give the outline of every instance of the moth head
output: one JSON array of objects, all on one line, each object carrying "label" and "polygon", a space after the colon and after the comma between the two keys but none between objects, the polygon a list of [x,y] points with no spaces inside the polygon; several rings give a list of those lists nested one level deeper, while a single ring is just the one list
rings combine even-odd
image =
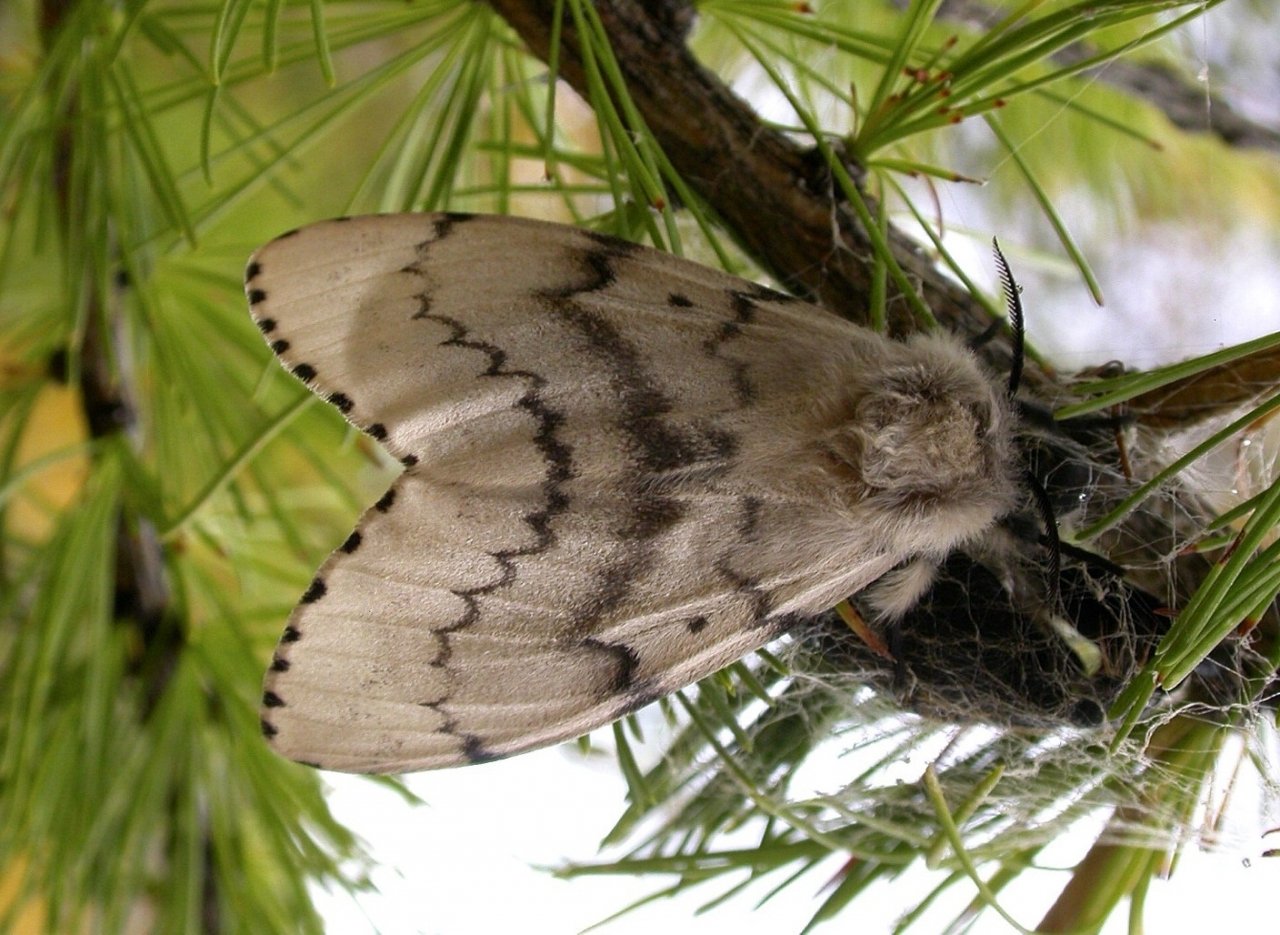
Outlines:
[{"label": "moth head", "polygon": [[827,438],[830,453],[841,463],[842,472],[855,478],[858,500],[917,514],[936,514],[941,523],[950,523],[947,547],[982,530],[1015,507],[1019,486],[1013,435],[1015,419],[1006,388],[988,376],[968,349],[948,335],[921,335],[890,347],[886,356],[872,365],[849,391],[844,418]]}]

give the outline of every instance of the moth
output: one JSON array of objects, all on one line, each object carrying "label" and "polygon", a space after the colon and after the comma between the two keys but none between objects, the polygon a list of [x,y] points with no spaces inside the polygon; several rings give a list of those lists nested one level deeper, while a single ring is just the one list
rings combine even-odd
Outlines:
[{"label": "moth", "polygon": [[261,721],[265,737],[284,756],[330,770],[400,772],[484,762],[576,737],[714,672],[855,592],[877,586],[884,616],[900,615],[922,591],[931,567],[1015,509],[1022,497],[1010,394],[956,337],[931,333],[896,342],[793,297],[665,253],[583,229],[511,217],[453,214],[401,214],[329,220],[291,232],[261,248],[247,265],[246,292],[258,326],[285,367],[399,459],[404,471],[321,567],[293,612],[266,675]]}]

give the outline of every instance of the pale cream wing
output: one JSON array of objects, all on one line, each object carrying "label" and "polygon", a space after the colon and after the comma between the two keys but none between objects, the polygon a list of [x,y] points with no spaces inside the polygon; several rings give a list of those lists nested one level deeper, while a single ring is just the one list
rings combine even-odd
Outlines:
[{"label": "pale cream wing", "polygon": [[573,228],[508,218],[453,215],[387,215],[326,222],[298,230],[265,246],[249,264],[246,287],[255,319],[285,365],[401,459],[406,471],[322,567],[289,622],[265,682],[263,731],[284,755],[327,768],[363,772],[405,771],[477,762],[574,737],[708,674],[762,645],[801,615],[816,612],[879,576],[900,558],[856,530],[836,531],[845,545],[832,548],[828,471],[813,443],[829,415],[806,401],[813,386],[836,383],[885,342],[824,312],[733,277],[645,248]]}]

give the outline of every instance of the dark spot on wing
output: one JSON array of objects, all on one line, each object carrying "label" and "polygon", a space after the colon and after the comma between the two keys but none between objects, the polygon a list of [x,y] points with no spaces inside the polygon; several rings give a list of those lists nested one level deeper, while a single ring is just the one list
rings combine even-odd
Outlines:
[{"label": "dark spot on wing", "polygon": [[469,763],[474,765],[494,761],[502,758],[503,754],[498,754],[488,750],[481,739],[473,734],[465,734],[463,738],[463,754]]},{"label": "dark spot on wing", "polygon": [[314,578],[306,591],[300,599],[300,604],[308,604],[313,603],[321,599],[327,593],[327,586],[321,577]]}]

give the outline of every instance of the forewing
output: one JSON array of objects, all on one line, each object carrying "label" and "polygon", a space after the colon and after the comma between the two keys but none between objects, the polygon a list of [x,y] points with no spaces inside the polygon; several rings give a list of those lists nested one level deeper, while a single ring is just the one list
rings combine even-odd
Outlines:
[{"label": "forewing", "polygon": [[720,668],[769,640],[800,614],[810,613],[881,574],[895,559],[830,554],[830,545],[783,533],[822,515],[804,489],[776,482],[777,465],[802,452],[815,428],[802,400],[807,373],[863,333],[810,306],[665,254],[572,228],[507,218],[449,215],[391,215],[318,223],[263,247],[248,266],[247,289],[254,315],[284,365],[400,458],[407,470],[321,568],[290,620],[265,682],[263,729],[282,754],[327,768],[355,771],[403,771],[484,761],[579,735]]}]

